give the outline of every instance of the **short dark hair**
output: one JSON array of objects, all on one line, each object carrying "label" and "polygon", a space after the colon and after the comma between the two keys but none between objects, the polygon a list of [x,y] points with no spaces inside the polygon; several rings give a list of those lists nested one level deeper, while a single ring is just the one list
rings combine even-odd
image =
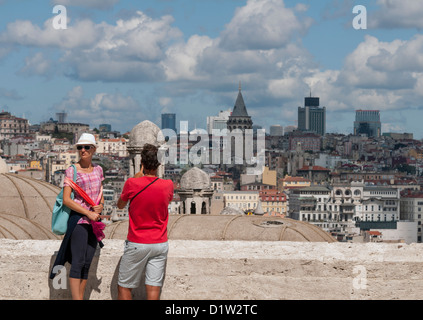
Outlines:
[{"label": "short dark hair", "polygon": [[141,162],[146,170],[151,171],[151,170],[155,170],[159,167],[160,163],[158,160],[157,154],[159,149],[155,146],[151,144],[145,144],[141,153]]}]

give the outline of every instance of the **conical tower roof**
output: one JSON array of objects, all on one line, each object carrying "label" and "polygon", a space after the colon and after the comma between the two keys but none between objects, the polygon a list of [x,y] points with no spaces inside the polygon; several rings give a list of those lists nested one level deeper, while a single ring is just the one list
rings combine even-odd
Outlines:
[{"label": "conical tower roof", "polygon": [[233,117],[249,117],[244,101],[241,91],[241,85],[239,85],[239,90],[238,94],[233,111],[231,115]]}]

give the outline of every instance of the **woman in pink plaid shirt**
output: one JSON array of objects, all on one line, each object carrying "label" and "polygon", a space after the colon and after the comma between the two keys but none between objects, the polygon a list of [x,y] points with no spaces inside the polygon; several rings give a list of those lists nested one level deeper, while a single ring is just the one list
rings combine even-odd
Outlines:
[{"label": "woman in pink plaid shirt", "polygon": [[[102,181],[104,180],[102,167],[91,162],[96,149],[96,144],[95,137],[87,133],[83,133],[77,143],[76,146],[79,153],[80,159],[75,165],[77,172],[77,179],[75,182],[86,192],[91,199],[96,199],[101,196],[100,204],[92,207],[76,192],[74,192],[74,199],[71,198],[72,189],[65,180],[64,187],[63,202],[71,211],[69,218],[67,231],[63,240],[56,259],[55,265],[63,265],[68,261],[71,265],[69,276],[69,283],[73,300],[81,300],[83,299],[88,277],[88,272],[98,244],[98,240],[93,231],[91,221],[100,221],[100,213],[103,211],[104,199],[100,194],[102,190]],[[73,167],[69,167],[65,172],[68,179],[73,180],[74,172]]]}]

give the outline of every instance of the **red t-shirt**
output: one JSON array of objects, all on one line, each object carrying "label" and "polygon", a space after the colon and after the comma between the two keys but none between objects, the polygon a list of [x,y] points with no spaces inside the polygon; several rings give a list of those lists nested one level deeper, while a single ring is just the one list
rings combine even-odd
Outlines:
[{"label": "red t-shirt", "polygon": [[[169,180],[158,179],[137,196],[130,204],[129,209],[129,227],[127,240],[137,243],[162,243],[167,241],[168,207],[169,203],[173,198],[173,182]],[[144,177],[138,178],[129,178],[125,183],[122,191],[121,198],[125,202],[129,201],[140,191],[157,178],[155,177]]]}]

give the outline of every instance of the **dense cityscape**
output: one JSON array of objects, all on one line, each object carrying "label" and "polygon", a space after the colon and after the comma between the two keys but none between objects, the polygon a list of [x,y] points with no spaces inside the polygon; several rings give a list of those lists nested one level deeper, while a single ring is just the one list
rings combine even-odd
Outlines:
[{"label": "dense cityscape", "polygon": [[[423,194],[420,190],[423,183],[423,152],[422,141],[413,139],[413,133],[381,132],[380,112],[376,110],[356,110],[353,132],[349,135],[326,132],[326,109],[320,106],[320,98],[310,96],[304,98],[304,106],[298,107],[298,126],[273,125],[265,136],[264,165],[261,175],[246,174],[246,164],[202,161],[198,164],[182,163],[179,151],[175,163],[164,165],[163,178],[173,180],[175,192],[173,201],[169,206],[169,214],[210,214],[253,215],[283,217],[304,221],[316,225],[333,235],[338,241],[361,242],[422,242],[421,213],[423,206]],[[109,223],[127,218],[127,210],[119,210],[114,206],[126,179],[130,177],[128,144],[131,134],[130,130],[124,133],[113,131],[110,124],[104,124],[92,129],[89,124],[67,122],[67,112],[57,113],[48,121],[30,126],[28,119],[16,117],[12,113],[3,111],[0,115],[0,144],[2,161],[6,163],[8,172],[46,181],[60,187],[63,181],[64,170],[79,159],[73,143],[84,132],[93,132],[98,142],[95,162],[103,166],[104,176],[105,214],[109,216]],[[255,132],[260,129],[249,115],[240,88],[234,106],[215,115],[207,116],[207,133],[210,137],[209,154],[216,148],[212,136],[214,130],[233,132],[236,128],[246,133],[249,129]],[[203,179],[201,187],[194,187],[194,192],[187,190],[181,182],[185,174],[188,180],[193,169]],[[167,113],[162,115],[161,129],[169,129],[176,132],[176,114]],[[188,132],[182,125],[177,134],[179,145],[184,137],[198,136],[198,129]],[[196,139],[187,139],[189,150],[195,145]],[[223,152],[228,146],[221,142],[219,151]],[[254,137],[257,152],[257,133]]]}]

